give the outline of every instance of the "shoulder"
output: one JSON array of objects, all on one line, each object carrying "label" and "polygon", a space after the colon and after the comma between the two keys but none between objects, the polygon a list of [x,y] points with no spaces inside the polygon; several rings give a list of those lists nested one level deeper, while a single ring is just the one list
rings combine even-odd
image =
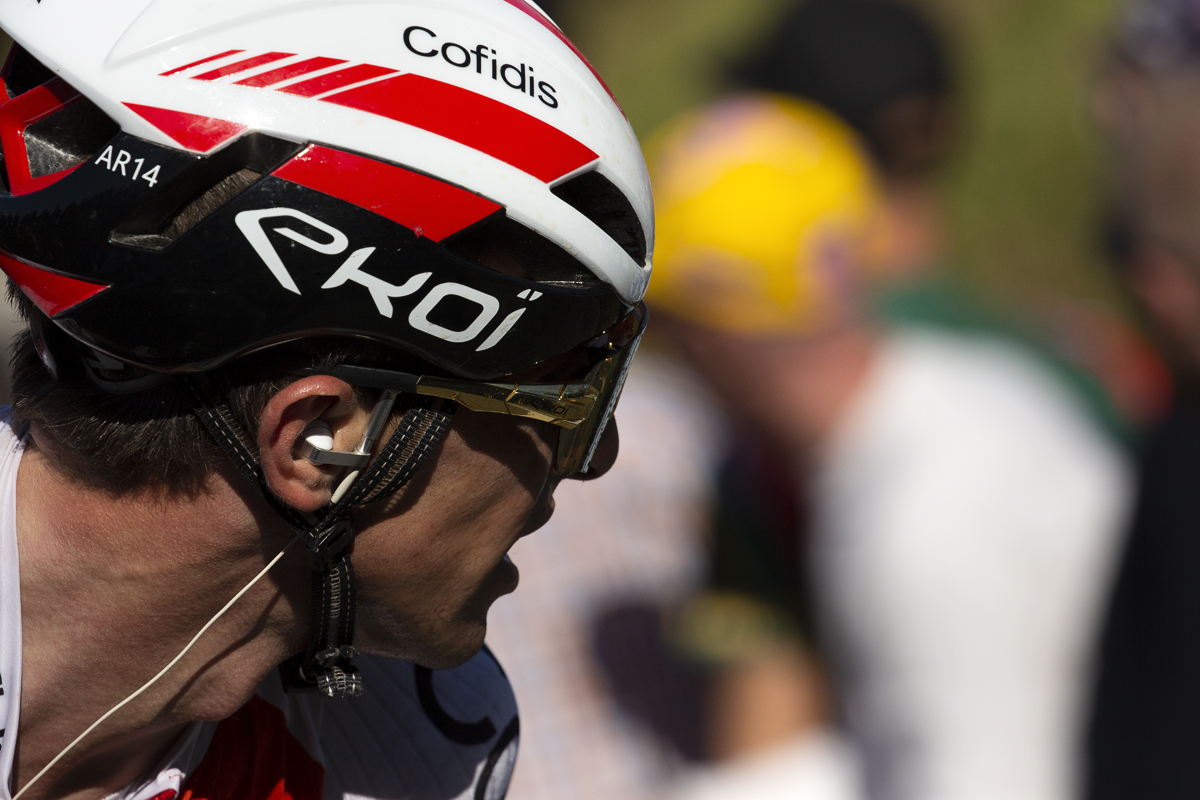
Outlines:
[{"label": "shoulder", "polygon": [[325,719],[320,728],[327,780],[341,791],[370,797],[457,798],[501,798],[506,790],[516,758],[520,725],[515,699],[508,679],[488,648],[458,669],[434,671],[408,662],[361,657],[360,666],[368,693],[358,702],[328,702],[319,697]]},{"label": "shoulder", "polygon": [[1029,514],[1049,523],[1059,513],[1093,528],[1099,519],[1114,520],[1123,513],[1132,487],[1132,469],[1126,454],[1093,420],[1067,387],[1049,370],[1019,348],[994,339],[923,332],[890,335],[859,400],[837,434],[824,463],[823,484],[832,498],[857,505],[859,514],[874,510],[893,525],[909,518],[925,526],[931,513],[949,522],[952,508],[973,519],[972,528],[982,524],[976,517],[997,519]]},{"label": "shoulder", "polygon": [[[285,694],[275,676],[264,682],[255,698],[240,712],[219,725],[208,754],[188,785],[189,789],[206,770],[220,773],[220,786],[231,786],[231,757],[222,751],[227,743],[242,752],[254,751],[253,779],[267,776],[269,792],[280,781],[296,800],[351,797],[440,800],[504,797],[515,761],[520,729],[515,699],[506,676],[493,655],[486,649],[455,670],[430,670],[406,661],[361,656],[355,661],[364,675],[365,694],[356,700],[331,700],[315,694]],[[212,800],[245,796],[236,788],[232,794],[213,793]]]},{"label": "shoulder", "polygon": [[1118,457],[1119,447],[1093,420],[1088,411],[1062,379],[1022,348],[994,337],[958,335],[929,331],[892,333],[884,342],[881,354],[848,427],[868,427],[873,437],[886,433],[920,439],[925,451],[935,453],[940,445],[971,445],[977,453],[1027,452],[1057,453],[1065,456],[1109,459]]}]

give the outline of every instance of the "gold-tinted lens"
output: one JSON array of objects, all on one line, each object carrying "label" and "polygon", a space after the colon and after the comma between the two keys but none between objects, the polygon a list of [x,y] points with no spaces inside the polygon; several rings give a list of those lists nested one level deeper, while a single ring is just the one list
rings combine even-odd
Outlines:
[{"label": "gold-tinted lens", "polygon": [[[319,370],[312,368],[299,370],[298,374],[329,374],[355,385],[398,392],[445,398],[474,411],[505,414],[548,422],[560,427],[555,469],[561,475],[568,476],[587,469],[616,403],[647,320],[645,305],[640,304],[637,308],[608,331],[550,363],[518,376],[519,382],[507,383],[473,381],[414,374],[380,368],[350,365],[337,365]],[[548,376],[570,375],[566,382],[544,382]]]},{"label": "gold-tinted lens", "polygon": [[416,392],[423,395],[444,397],[474,411],[490,413],[501,413],[548,422],[564,427],[576,427],[590,416],[599,396],[598,391],[586,381],[562,385],[486,383],[422,376],[416,382]]},{"label": "gold-tinted lens", "polygon": [[647,314],[644,306],[640,306],[610,333],[619,334],[610,338],[613,353],[594,365],[584,382],[596,389],[597,397],[591,414],[574,428],[560,430],[555,470],[561,475],[569,476],[579,472],[587,472],[605,428],[613,413],[646,324]]}]

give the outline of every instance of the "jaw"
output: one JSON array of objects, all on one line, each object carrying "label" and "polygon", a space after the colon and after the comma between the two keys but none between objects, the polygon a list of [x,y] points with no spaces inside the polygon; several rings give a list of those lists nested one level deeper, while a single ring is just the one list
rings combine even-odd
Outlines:
[{"label": "jaw", "polygon": [[476,655],[483,645],[487,630],[486,614],[491,602],[481,603],[475,602],[471,602],[451,615],[398,618],[388,610],[368,604],[361,604],[356,634],[356,647],[364,653],[389,658],[408,660],[432,669],[448,669],[461,665]]}]

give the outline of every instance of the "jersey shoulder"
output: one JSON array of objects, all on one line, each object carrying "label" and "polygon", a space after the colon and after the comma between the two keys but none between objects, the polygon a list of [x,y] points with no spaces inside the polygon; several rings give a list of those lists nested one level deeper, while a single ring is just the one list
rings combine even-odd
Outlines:
[{"label": "jersey shoulder", "polygon": [[519,738],[519,719],[512,688],[495,657],[486,648],[472,660],[453,670],[430,670],[410,662],[361,656],[357,660],[366,688],[362,698],[331,700],[315,694],[286,694],[276,676],[265,681],[254,698],[236,714],[220,723],[203,760],[184,787],[191,800],[254,800],[289,795],[296,800],[319,800],[345,797],[436,800],[501,800],[505,795],[515,761]]}]

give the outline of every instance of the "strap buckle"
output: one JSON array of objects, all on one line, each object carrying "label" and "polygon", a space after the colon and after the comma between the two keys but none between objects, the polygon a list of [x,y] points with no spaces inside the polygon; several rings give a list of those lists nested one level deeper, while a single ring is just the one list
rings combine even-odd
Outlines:
[{"label": "strap buckle", "polygon": [[314,539],[311,548],[313,555],[313,570],[320,572],[328,570],[331,566],[354,539],[356,534],[353,522],[347,518],[342,518],[327,532]]},{"label": "strap buckle", "polygon": [[[282,682],[286,691],[290,693],[304,693],[319,692],[330,698],[355,698],[363,695],[363,679],[357,668],[348,662],[357,652],[354,647],[329,648],[331,650],[344,651],[333,657],[333,662],[326,665],[313,663],[309,665],[311,671],[305,668],[305,655],[299,655],[281,664],[279,668]],[[318,654],[316,661],[329,650]],[[354,654],[346,654],[347,649]]]}]

